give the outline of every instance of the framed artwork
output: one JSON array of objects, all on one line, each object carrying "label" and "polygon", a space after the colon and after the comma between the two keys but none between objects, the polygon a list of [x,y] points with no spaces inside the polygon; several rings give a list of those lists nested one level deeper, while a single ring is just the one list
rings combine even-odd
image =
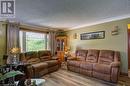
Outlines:
[{"label": "framed artwork", "polygon": [[100,31],[96,32],[84,33],[80,34],[80,39],[83,40],[98,39],[104,39],[105,37],[105,31]]}]

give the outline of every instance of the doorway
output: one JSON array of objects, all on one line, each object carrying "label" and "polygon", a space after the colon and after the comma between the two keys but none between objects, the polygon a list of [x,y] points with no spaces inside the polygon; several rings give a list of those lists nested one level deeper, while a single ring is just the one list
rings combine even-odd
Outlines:
[{"label": "doorway", "polygon": [[128,24],[128,67],[130,70],[130,24]]}]

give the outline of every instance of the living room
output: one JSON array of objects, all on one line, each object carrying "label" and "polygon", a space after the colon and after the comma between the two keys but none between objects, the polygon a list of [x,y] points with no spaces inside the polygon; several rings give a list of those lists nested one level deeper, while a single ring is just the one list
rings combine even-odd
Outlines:
[{"label": "living room", "polygon": [[130,86],[130,23],[130,0],[106,0],[108,1],[101,0],[97,1],[93,0],[66,0],[62,1],[58,0],[39,0],[35,1],[27,0],[26,1],[20,0],[0,0],[1,11],[0,16],[0,86],[55,86],[53,85],[60,86],[118,86]]}]

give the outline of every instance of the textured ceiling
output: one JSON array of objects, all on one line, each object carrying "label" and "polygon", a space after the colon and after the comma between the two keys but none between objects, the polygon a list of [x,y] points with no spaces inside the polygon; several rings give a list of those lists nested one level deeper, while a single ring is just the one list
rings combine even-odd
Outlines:
[{"label": "textured ceiling", "polygon": [[21,22],[34,25],[44,26],[48,26],[56,28],[72,28],[81,27],[87,25],[89,25],[100,22],[106,22],[111,20],[123,18],[130,17],[130,0],[15,0],[16,2],[16,18],[15,20],[21,21]]}]

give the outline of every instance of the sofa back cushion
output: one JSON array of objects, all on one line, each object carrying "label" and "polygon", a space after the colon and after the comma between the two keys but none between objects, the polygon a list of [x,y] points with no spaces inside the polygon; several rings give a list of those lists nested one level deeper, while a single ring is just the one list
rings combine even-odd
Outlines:
[{"label": "sofa back cushion", "polygon": [[114,62],[114,51],[110,50],[100,50],[99,56],[98,63],[103,64],[110,65],[110,63]]},{"label": "sofa back cushion", "polygon": [[98,61],[99,51],[100,50],[90,49],[89,49],[87,54],[86,61],[89,62],[94,62],[94,63]]},{"label": "sofa back cushion", "polygon": [[32,58],[28,60],[27,59],[27,63],[33,64],[41,62],[40,61],[40,59],[38,58]]},{"label": "sofa back cushion", "polygon": [[77,60],[85,61],[86,59],[87,54],[87,50],[76,50],[76,54]]},{"label": "sofa back cushion", "polygon": [[37,55],[37,52],[32,51],[30,52],[26,52],[25,54],[26,62],[29,63],[34,64],[35,63],[39,63],[40,61],[40,60]]},{"label": "sofa back cushion", "polygon": [[20,53],[19,56],[19,61],[25,62],[26,61],[25,54],[26,53]]},{"label": "sofa back cushion", "polygon": [[51,59],[51,52],[46,50],[47,51],[38,51],[38,57],[39,57],[41,61],[46,61]]}]

